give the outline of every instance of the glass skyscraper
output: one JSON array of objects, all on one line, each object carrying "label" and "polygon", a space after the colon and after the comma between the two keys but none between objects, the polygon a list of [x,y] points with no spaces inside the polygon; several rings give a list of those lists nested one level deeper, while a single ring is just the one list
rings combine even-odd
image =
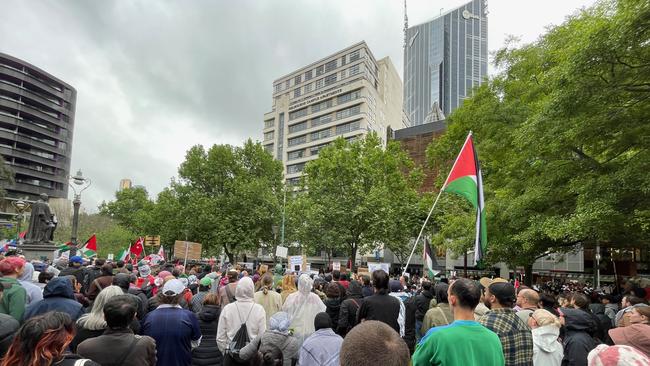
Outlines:
[{"label": "glass skyscraper", "polygon": [[406,32],[406,42],[404,52],[404,109],[413,126],[422,124],[433,109],[440,109],[447,116],[462,104],[463,100],[471,95],[472,88],[479,85],[487,76],[487,7],[486,0],[474,0],[462,6],[447,12],[425,23],[409,27]]}]

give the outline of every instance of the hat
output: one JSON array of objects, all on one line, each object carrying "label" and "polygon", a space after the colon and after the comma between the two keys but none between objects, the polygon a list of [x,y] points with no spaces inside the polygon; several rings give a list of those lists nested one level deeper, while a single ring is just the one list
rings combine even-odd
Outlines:
[{"label": "hat", "polygon": [[508,281],[502,278],[498,277],[491,279],[487,277],[482,277],[479,281],[479,282],[484,288],[488,288],[492,283],[501,283],[508,282]]},{"label": "hat", "polygon": [[401,285],[400,281],[396,280],[390,280],[389,283],[389,288],[391,292],[398,292],[403,291],[402,285]]},{"label": "hat", "polygon": [[625,327],[620,327],[609,330],[609,334],[613,342],[617,345],[624,345],[631,346],[643,352],[647,355],[650,355],[650,325],[644,324],[633,324]]},{"label": "hat", "polygon": [[646,366],[650,365],[650,359],[640,351],[632,347],[623,345],[608,346],[601,343],[588,354],[588,361],[589,365],[598,366],[616,366],[633,365]]},{"label": "hat", "polygon": [[167,296],[169,292],[170,293],[172,294],[168,296],[175,296],[181,294],[185,289],[185,287],[181,281],[177,279],[173,279],[168,281],[164,284],[162,293]]},{"label": "hat", "polygon": [[291,321],[289,317],[288,313],[280,311],[274,314],[269,320],[269,329],[277,331],[284,333],[288,332]]},{"label": "hat", "polygon": [[74,263],[83,263],[83,260],[81,256],[72,256],[71,258],[70,256],[69,262]]},{"label": "hat", "polygon": [[212,283],[212,281],[210,277],[206,276],[202,278],[199,283],[200,283],[201,286],[209,287]]},{"label": "hat", "polygon": [[493,282],[488,288],[490,293],[496,297],[500,304],[511,303],[516,302],[516,293],[515,289],[513,285],[507,282]]}]

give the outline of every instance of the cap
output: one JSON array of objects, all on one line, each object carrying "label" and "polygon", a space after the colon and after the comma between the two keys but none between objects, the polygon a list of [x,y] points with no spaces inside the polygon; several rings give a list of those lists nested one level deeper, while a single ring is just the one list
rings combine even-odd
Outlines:
[{"label": "cap", "polygon": [[619,327],[609,330],[609,334],[613,342],[617,345],[628,345],[640,350],[646,354],[650,354],[650,325],[644,324],[634,324],[624,327]]},{"label": "cap", "polygon": [[488,288],[490,293],[496,297],[500,304],[511,303],[516,301],[516,293],[515,289],[513,285],[507,282],[493,282]]},{"label": "cap", "polygon": [[200,285],[205,286],[210,286],[212,282],[211,278],[207,276],[204,276],[200,281]]},{"label": "cap", "polygon": [[630,346],[620,345],[609,346],[601,344],[588,353],[587,358],[589,365],[633,365],[646,366],[650,365],[650,359],[640,351]]},{"label": "cap", "polygon": [[482,277],[479,281],[479,282],[484,288],[488,288],[492,283],[503,283],[508,282],[508,281],[502,278],[498,277],[491,279],[487,277]]},{"label": "cap", "polygon": [[72,263],[83,263],[83,260],[81,256],[73,256],[68,260]]},{"label": "cap", "polygon": [[173,296],[179,295],[180,294],[184,291],[185,287],[181,281],[177,279],[172,279],[165,283],[163,287],[163,294]]}]

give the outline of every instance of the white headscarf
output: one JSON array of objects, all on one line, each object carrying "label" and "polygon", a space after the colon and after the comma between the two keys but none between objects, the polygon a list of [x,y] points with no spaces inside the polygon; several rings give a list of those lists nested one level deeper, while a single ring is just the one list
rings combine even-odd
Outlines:
[{"label": "white headscarf", "polygon": [[312,280],[308,275],[304,274],[300,276],[298,283],[298,291],[291,294],[287,297],[282,310],[288,313],[291,320],[291,328],[295,330],[295,335],[301,342],[315,331],[314,324],[314,320],[317,314],[326,310],[326,307],[317,294],[311,292],[313,284]]}]

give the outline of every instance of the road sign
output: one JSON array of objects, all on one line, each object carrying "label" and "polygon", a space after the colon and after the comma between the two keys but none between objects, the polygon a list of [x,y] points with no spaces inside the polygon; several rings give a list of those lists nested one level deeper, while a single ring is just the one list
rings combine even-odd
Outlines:
[{"label": "road sign", "polygon": [[160,246],[160,236],[145,236],[144,243],[145,246]]}]

